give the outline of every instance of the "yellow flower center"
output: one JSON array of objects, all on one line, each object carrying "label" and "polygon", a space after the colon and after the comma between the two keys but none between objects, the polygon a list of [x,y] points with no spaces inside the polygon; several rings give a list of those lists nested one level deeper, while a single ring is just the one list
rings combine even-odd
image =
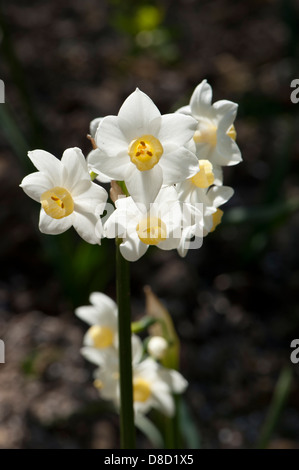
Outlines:
[{"label": "yellow flower center", "polygon": [[236,139],[237,135],[236,130],[233,124],[232,124],[226,133],[229,137],[236,141]]},{"label": "yellow flower center", "polygon": [[151,390],[149,382],[141,378],[137,378],[133,380],[133,400],[136,401],[141,402],[145,402],[149,398],[151,394]]},{"label": "yellow flower center", "polygon": [[214,180],[213,167],[210,161],[206,160],[199,160],[199,171],[196,175],[191,178],[191,182],[196,186],[200,188],[206,188],[213,184]]},{"label": "yellow flower center", "polygon": [[103,387],[103,382],[99,379],[95,379],[93,383],[96,388],[98,389],[102,389]]},{"label": "yellow flower center", "polygon": [[136,228],[137,233],[140,240],[144,243],[148,245],[156,245],[162,241],[166,240],[167,236],[167,229],[166,225],[160,218],[156,217],[152,217],[148,216],[140,221]]},{"label": "yellow flower center", "polygon": [[112,330],[108,327],[96,325],[93,325],[93,326],[89,328],[88,333],[92,339],[94,347],[99,349],[106,348],[112,345],[113,344],[114,334]]},{"label": "yellow flower center", "polygon": [[218,208],[216,212],[212,214],[213,223],[212,230],[211,228],[210,232],[213,232],[217,226],[221,223],[221,220],[223,215],[223,211],[219,209]]},{"label": "yellow flower center", "polygon": [[128,151],[131,160],[136,166],[140,171],[146,171],[152,169],[159,161],[163,153],[163,147],[158,139],[151,135],[144,135],[139,138],[132,141],[129,146]]},{"label": "yellow flower center", "polygon": [[42,207],[45,210],[46,214],[55,219],[60,219],[65,217],[69,215],[73,212],[74,208],[74,202],[72,197],[68,190],[64,188],[60,187],[55,187],[50,190],[46,191],[41,195],[40,199]]},{"label": "yellow flower center", "polygon": [[[200,128],[195,131],[193,138],[196,144],[197,143],[204,143],[208,144],[213,147],[216,146],[217,142],[217,127],[209,122],[201,122],[200,124]],[[236,136],[237,136],[235,128],[233,124],[232,124],[226,133],[228,136],[234,140],[236,140]]]},{"label": "yellow flower center", "polygon": [[213,147],[216,146],[217,140],[217,127],[209,122],[201,122],[200,124],[200,128],[195,131],[193,138],[196,144],[197,143],[204,143],[208,144]]}]

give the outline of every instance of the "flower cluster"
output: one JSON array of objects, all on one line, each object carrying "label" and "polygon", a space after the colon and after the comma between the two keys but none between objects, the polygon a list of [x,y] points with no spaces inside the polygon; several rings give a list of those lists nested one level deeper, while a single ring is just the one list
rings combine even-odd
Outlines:
[{"label": "flower cluster", "polygon": [[[120,405],[119,366],[117,319],[117,306],[114,301],[102,293],[95,292],[90,295],[91,305],[79,307],[75,312],[78,317],[90,325],[83,339],[84,347],[80,350],[85,358],[97,366],[94,375],[94,384],[104,399],[112,400],[117,409]],[[152,408],[156,408],[168,416],[173,416],[175,410],[173,393],[183,393],[187,386],[187,382],[179,372],[164,367],[154,359],[161,359],[167,347],[167,341],[161,337],[152,337],[148,343],[148,351],[150,356],[145,355],[142,340],[136,335],[132,335],[132,363],[133,385],[133,395],[135,416],[146,413]]]},{"label": "flower cluster", "polygon": [[[238,109],[235,103],[225,100],[212,103],[212,89],[205,79],[193,92],[189,105],[179,109],[175,113],[162,115],[151,99],[138,89],[127,98],[121,107],[117,116],[108,116],[93,120],[90,125],[91,139],[94,145],[86,160],[78,148],[67,149],[60,160],[42,150],[29,151],[29,158],[39,171],[24,178],[20,185],[30,197],[41,203],[39,228],[43,233],[52,234],[62,233],[73,225],[81,237],[89,243],[100,244],[102,237],[121,237],[120,251],[128,261],[137,261],[152,244],[164,250],[177,249],[181,256],[185,256],[189,248],[200,247],[203,238],[219,224],[223,213],[219,207],[230,199],[233,194],[232,188],[223,185],[222,167],[239,163],[242,157],[236,142],[236,132],[233,123]],[[109,216],[101,219],[108,197],[107,193],[92,177],[103,183],[118,181],[123,189],[123,193],[118,189],[116,197],[112,197],[115,207],[106,211]]]}]

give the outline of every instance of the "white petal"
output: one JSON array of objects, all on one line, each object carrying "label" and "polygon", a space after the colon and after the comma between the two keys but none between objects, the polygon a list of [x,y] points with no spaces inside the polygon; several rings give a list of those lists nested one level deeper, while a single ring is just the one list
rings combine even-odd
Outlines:
[{"label": "white petal", "polygon": [[40,196],[46,191],[52,188],[52,183],[50,179],[46,174],[40,172],[36,172],[26,176],[21,182],[20,186],[28,196],[35,200],[35,201],[40,202]]},{"label": "white petal", "polygon": [[98,230],[96,230],[96,226],[98,222],[98,218],[94,215],[89,213],[81,213],[76,211],[74,212],[73,225],[75,229],[82,239],[91,244],[100,244],[100,240]]},{"label": "white petal", "polygon": [[98,169],[96,169],[92,162],[95,160],[96,162],[98,161],[97,156],[97,155],[102,152],[98,149],[93,149],[87,156],[87,161],[89,172],[93,171],[93,172],[97,174],[96,178],[95,179],[100,182],[103,183],[110,183],[112,179],[108,177]]},{"label": "white petal", "polygon": [[163,142],[170,142],[175,144],[179,146],[182,146],[192,139],[197,126],[197,122],[191,116],[187,116],[183,114],[177,113],[167,114],[161,117],[161,125],[158,137],[163,146]]},{"label": "white petal", "polygon": [[87,347],[83,347],[80,351],[82,355],[83,355],[85,359],[96,365],[101,366],[105,364],[106,356],[106,352],[103,350],[97,348]]},{"label": "white petal", "polygon": [[217,135],[217,142],[216,151],[211,158],[212,163],[215,163],[224,166],[230,166],[238,164],[242,159],[240,150],[236,142],[227,135],[223,134]]},{"label": "white petal", "polygon": [[90,329],[89,331],[88,329],[83,338],[83,345],[84,347],[88,347],[93,348],[94,346],[94,342],[92,336],[90,334]]},{"label": "white petal", "polygon": [[191,109],[190,105],[186,105],[188,106],[184,106],[175,111],[176,113],[180,113],[188,115],[191,115]]},{"label": "white petal", "polygon": [[211,116],[211,109],[212,91],[211,87],[207,82],[207,80],[203,80],[195,89],[191,97],[190,101],[190,105],[192,114],[195,118],[199,119],[203,116],[207,117]]},{"label": "white petal", "polygon": [[144,244],[139,238],[137,234],[129,237],[120,244],[120,251],[123,257],[127,260],[131,262],[137,261],[138,259],[144,255],[148,248],[148,245]]},{"label": "white petal", "polygon": [[61,219],[55,219],[47,215],[43,209],[41,209],[40,214],[39,224],[39,228],[42,233],[49,234],[59,234],[64,232],[69,229],[72,225],[73,219],[73,214],[70,215]]},{"label": "white petal", "polygon": [[110,216],[104,225],[104,231],[105,237],[110,238],[122,238],[126,236],[127,224],[128,220],[127,219],[127,214],[125,210],[115,210]]},{"label": "white petal", "polygon": [[131,196],[136,203],[141,203],[147,205],[153,203],[159,192],[162,186],[163,178],[163,174],[162,169],[159,164],[155,165],[151,170],[143,171],[139,171],[133,163],[129,168],[125,177],[125,182],[128,190]]},{"label": "white petal", "polygon": [[90,127],[89,125],[90,131],[90,135],[94,138],[98,127],[100,123],[103,119],[102,117],[100,117],[93,119],[90,123]]},{"label": "white petal", "polygon": [[59,160],[53,155],[46,151],[37,149],[38,150],[29,151],[28,156],[36,168],[40,171],[46,174],[50,179],[52,183],[52,187],[58,186],[62,186],[62,183],[65,177],[65,170],[60,160]]},{"label": "white petal", "polygon": [[170,417],[174,416],[175,411],[174,400],[171,394],[164,391],[164,393],[156,393],[153,398],[153,406],[159,410],[166,415]]},{"label": "white petal", "polygon": [[75,313],[78,318],[90,325],[96,325],[105,326],[109,327],[114,330],[116,329],[116,320],[117,318],[115,313],[109,309],[104,305],[100,307],[88,306],[82,306],[75,309]]},{"label": "white petal", "polygon": [[92,304],[98,309],[109,312],[116,317],[117,313],[117,305],[115,301],[108,296],[100,292],[94,292],[90,294],[89,299]]},{"label": "white petal", "polygon": [[87,163],[83,154],[81,150],[75,147],[76,148],[70,148],[65,150],[62,157],[61,161],[63,165],[67,171],[67,177],[63,185],[72,192],[72,189],[82,180],[90,180],[90,176],[88,170]]},{"label": "white petal", "polygon": [[169,386],[170,390],[174,393],[183,393],[186,389],[188,385],[188,383],[184,377],[178,372],[176,370],[163,368],[161,367],[158,372],[159,377]]},{"label": "white petal", "polygon": [[202,159],[207,159],[209,160],[212,153],[213,153],[214,149],[209,143],[196,143],[196,155],[199,160]]},{"label": "white petal", "polygon": [[214,207],[218,207],[222,205],[228,201],[233,195],[234,194],[234,190],[230,187],[226,186],[215,186],[211,188],[210,188],[207,194],[208,198],[212,200],[211,201]]},{"label": "white petal", "polygon": [[135,423],[138,428],[138,424],[140,421],[140,417],[144,415],[149,412],[149,411],[153,406],[153,400],[150,398],[145,401],[146,402],[140,402],[136,401],[135,400],[134,405]]},{"label": "white petal", "polygon": [[236,103],[226,100],[221,100],[214,103],[213,106],[216,112],[216,117],[218,124],[218,129],[225,133],[233,123],[235,119],[237,112],[238,106]]},{"label": "white petal", "polygon": [[99,171],[111,179],[123,181],[128,167],[131,163],[130,158],[127,152],[123,152],[116,156],[111,157],[101,152],[96,153],[96,150],[90,160],[91,165],[95,170],[96,172]]},{"label": "white petal", "polygon": [[159,162],[159,166],[161,166],[163,171],[163,184],[170,184],[177,183],[193,176],[198,172],[198,160],[194,154],[184,147],[178,147],[172,144],[168,144],[165,147],[165,152]]},{"label": "white petal", "polygon": [[119,111],[118,116],[119,127],[125,135],[129,143],[134,139],[146,134],[152,134],[158,131],[160,122],[159,118],[161,115],[158,109],[151,99],[137,88],[125,101]]},{"label": "white petal", "polygon": [[99,319],[101,316],[98,312],[98,310],[93,306],[88,305],[90,306],[81,306],[75,309],[74,314],[83,321],[90,325],[92,325],[97,324]]},{"label": "white petal", "polygon": [[159,369],[160,365],[154,360],[150,357],[148,357],[142,361],[136,365],[135,364],[134,371],[134,376],[144,378],[149,380],[150,381],[154,381],[157,377],[157,370]]},{"label": "white petal", "polygon": [[130,141],[127,140],[119,127],[118,118],[117,116],[107,116],[100,123],[96,133],[95,140],[98,147],[101,150],[110,157],[114,157],[121,152],[127,151]]},{"label": "white petal", "polygon": [[74,197],[75,208],[76,212],[78,210],[81,212],[89,212],[94,214],[96,213],[99,215],[103,213],[108,196],[106,190],[102,187],[94,183],[89,182],[89,188],[78,196]]},{"label": "white petal", "polygon": [[214,184],[218,186],[221,186],[223,183],[223,171],[221,166],[217,165],[213,165],[213,170],[214,178]]},{"label": "white petal", "polygon": [[172,186],[166,186],[162,187],[155,201],[156,204],[162,205],[166,202],[168,207],[167,210],[169,210],[170,204],[175,204],[178,200],[178,193],[175,186],[171,185]]}]

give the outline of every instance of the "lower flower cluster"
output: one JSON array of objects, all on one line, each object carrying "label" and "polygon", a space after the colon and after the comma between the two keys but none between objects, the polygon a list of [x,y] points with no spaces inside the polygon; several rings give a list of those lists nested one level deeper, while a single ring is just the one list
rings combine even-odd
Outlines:
[{"label": "lower flower cluster", "polygon": [[[103,399],[112,400],[118,410],[120,405],[119,361],[117,319],[118,311],[116,303],[106,295],[95,291],[90,296],[91,305],[78,307],[75,312],[78,317],[91,326],[85,334],[83,342],[82,355],[89,361],[97,366],[94,375],[94,384]],[[175,408],[173,394],[179,394],[184,392],[188,384],[181,374],[175,370],[164,367],[159,361],[167,350],[167,341],[162,337],[156,336],[142,342],[139,336],[132,334],[132,353],[133,395],[135,418],[138,419],[138,414],[146,414],[151,408],[155,408],[168,416],[174,416]],[[147,348],[143,347],[147,342]]]}]

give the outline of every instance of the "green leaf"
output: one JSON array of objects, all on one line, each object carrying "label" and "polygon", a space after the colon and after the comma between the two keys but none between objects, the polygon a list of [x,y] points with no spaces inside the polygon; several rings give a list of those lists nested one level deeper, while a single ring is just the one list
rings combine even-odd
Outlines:
[{"label": "green leaf", "polygon": [[191,449],[200,449],[201,447],[200,437],[198,429],[187,404],[183,397],[180,397],[180,400],[178,404],[178,414],[179,428],[182,435],[184,439],[186,448]]},{"label": "green leaf", "polygon": [[293,377],[292,369],[288,365],[281,372],[275,388],[272,400],[263,426],[262,427],[259,440],[258,441],[257,447],[263,449],[267,448],[274,431],[277,425],[286,403],[289,395],[292,383]]},{"label": "green leaf", "polygon": [[135,322],[132,322],[131,327],[132,333],[136,334],[141,332],[145,330],[157,322],[157,321],[158,320],[153,317],[148,316],[144,316],[139,320]]}]

